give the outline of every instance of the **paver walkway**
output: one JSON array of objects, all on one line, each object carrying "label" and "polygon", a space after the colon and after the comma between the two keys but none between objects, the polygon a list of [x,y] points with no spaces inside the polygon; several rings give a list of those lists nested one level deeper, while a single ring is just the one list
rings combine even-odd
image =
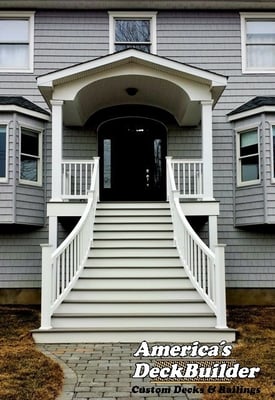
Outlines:
[{"label": "paver walkway", "polygon": [[[140,360],[133,357],[133,353],[137,350],[138,344],[121,344],[117,343],[111,344],[69,344],[47,345],[40,345],[39,348],[47,354],[51,355],[61,363],[65,374],[65,382],[62,395],[57,400],[93,400],[97,399],[114,400],[127,400],[131,399],[144,400],[151,400],[155,399],[168,400],[199,400],[201,396],[193,392],[197,390],[196,385],[164,384],[156,384],[150,383],[150,378],[138,379],[131,378],[134,373],[136,362],[149,362],[154,367],[154,361],[145,359]],[[175,393],[175,386],[177,391],[181,393]]]}]

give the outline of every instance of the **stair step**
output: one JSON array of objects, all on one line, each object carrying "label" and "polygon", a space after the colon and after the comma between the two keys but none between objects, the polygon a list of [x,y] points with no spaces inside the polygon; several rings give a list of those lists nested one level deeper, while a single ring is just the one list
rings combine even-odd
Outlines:
[{"label": "stair step", "polygon": [[97,206],[97,209],[127,209],[153,209],[151,210],[160,209],[169,209],[170,211],[169,203],[167,202],[99,202]]},{"label": "stair step", "polygon": [[171,310],[175,313],[187,312],[191,314],[198,314],[206,312],[210,312],[209,306],[201,300],[183,301],[168,301],[164,302],[156,301],[145,302],[147,301],[131,302],[127,300],[124,302],[102,302],[64,301],[58,309],[58,313],[89,313],[91,312],[96,315],[109,313],[120,314],[128,314],[143,313],[145,309],[147,313],[154,313],[162,314],[171,312]]},{"label": "stair step", "polygon": [[231,329],[202,328],[196,326],[184,327],[184,328],[164,326],[160,327],[143,327],[142,325],[137,327],[128,327],[127,329],[116,326],[109,328],[84,328],[80,329],[76,328],[57,328],[49,330],[37,330],[33,331],[33,336],[36,343],[111,343],[117,342],[124,343],[141,343],[144,339],[148,342],[169,343],[192,343],[195,339],[202,343],[218,343],[224,340],[230,343],[235,341],[235,330]]},{"label": "stair step", "polygon": [[129,278],[84,278],[80,277],[75,285],[75,289],[81,289],[94,290],[94,288],[101,289],[122,289],[126,288],[135,290],[136,289],[175,289],[173,290],[179,289],[192,288],[192,284],[188,278],[183,278],[179,280],[178,278],[138,278],[133,279]]},{"label": "stair step", "polygon": [[176,268],[169,268],[165,267],[156,269],[157,268],[144,267],[140,268],[130,267],[120,268],[118,267],[114,268],[103,267],[99,268],[89,267],[85,267],[80,277],[89,278],[102,278],[106,277],[112,278],[112,277],[116,278],[120,277],[127,278],[154,278],[158,277],[170,279],[168,278],[186,278],[186,274],[183,268],[174,267]]},{"label": "stair step", "polygon": [[173,240],[173,231],[141,231],[143,230],[137,231],[120,231],[115,230],[111,231],[98,231],[94,232],[94,240],[113,239],[117,239],[121,240],[126,239],[133,239],[137,240],[139,239],[147,240],[155,239],[153,240],[160,239],[168,239]]},{"label": "stair step", "polygon": [[137,327],[141,326],[146,327],[182,327],[182,328],[191,326],[204,327],[214,327],[216,319],[214,315],[210,313],[205,313],[193,315],[187,314],[168,314],[162,313],[159,315],[155,313],[139,314],[116,314],[103,314],[99,315],[93,314],[78,314],[80,313],[72,314],[61,314],[54,313],[52,320],[52,324],[53,328],[77,327],[80,328],[111,328],[115,326],[119,326],[126,329],[130,327]]},{"label": "stair step", "polygon": [[177,257],[178,255],[176,248],[128,248],[130,249],[124,248],[110,248],[104,247],[106,248],[92,248],[89,252],[88,258],[96,258],[100,257],[107,258],[133,258],[140,257],[144,258],[151,257],[165,257],[163,258]]},{"label": "stair step", "polygon": [[137,222],[133,223],[110,223],[110,221],[106,221],[104,224],[104,222],[98,223],[96,222],[94,226],[94,230],[95,232],[102,231],[121,231],[125,232],[132,231],[167,231],[171,232],[172,230],[172,224],[168,222],[164,223],[159,222],[151,223],[150,222],[144,223]]},{"label": "stair step", "polygon": [[140,223],[138,224],[145,223],[145,224],[152,223],[159,223],[157,224],[164,223],[172,223],[171,216],[167,215],[167,216],[158,215],[152,216],[154,215],[143,216],[145,215],[138,215],[134,216],[132,215],[128,215],[122,216],[124,215],[112,216],[102,215],[100,216],[96,215],[95,219],[95,223],[98,224],[114,223],[116,224],[125,223],[129,224],[134,223]]},{"label": "stair step", "polygon": [[122,217],[131,216],[171,216],[171,212],[169,208],[132,208],[99,208],[98,210],[97,208],[96,216],[101,216],[105,217],[106,216],[110,217],[117,216],[124,216]]},{"label": "stair step", "polygon": [[200,299],[200,295],[194,288],[176,289],[175,290],[159,289],[129,289],[124,288],[122,289],[117,289],[113,288],[109,290],[106,290],[95,288],[93,290],[81,289],[77,289],[73,288],[66,298],[69,301],[108,301],[112,302],[121,301],[138,301],[141,299],[144,301],[176,301]]},{"label": "stair step", "polygon": [[113,268],[120,267],[141,267],[139,268],[146,267],[156,267],[154,268],[165,267],[169,268],[172,267],[178,267],[183,268],[180,260],[178,256],[170,257],[165,257],[160,258],[157,256],[152,258],[152,257],[148,258],[144,257],[133,258],[129,258],[125,257],[120,259],[118,258],[106,258],[102,257],[98,258],[96,257],[88,258],[86,262],[85,266],[90,267],[115,267]]},{"label": "stair step", "polygon": [[165,239],[156,239],[158,240],[150,239],[120,239],[116,238],[118,239],[96,239],[93,241],[92,248],[96,249],[97,248],[151,248],[149,247],[156,248],[163,248],[174,247],[174,243],[173,240]]}]

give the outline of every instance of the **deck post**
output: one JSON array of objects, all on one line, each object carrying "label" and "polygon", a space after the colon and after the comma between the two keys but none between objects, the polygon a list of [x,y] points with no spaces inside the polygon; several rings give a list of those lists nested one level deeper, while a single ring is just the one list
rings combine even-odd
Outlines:
[{"label": "deck post", "polygon": [[213,200],[213,152],[212,145],[213,147],[212,140],[212,108],[213,100],[208,100],[206,101],[201,101],[201,114],[202,136],[202,147],[203,169],[203,196],[204,200]]},{"label": "deck post", "polygon": [[41,329],[51,329],[51,311],[52,289],[52,274],[51,261],[51,257],[53,250],[53,246],[46,244],[41,244],[42,252],[42,276],[41,281],[42,279],[41,287],[42,285],[41,292]]},{"label": "deck post", "polygon": [[216,262],[215,275],[216,277],[215,282],[216,300],[217,314],[217,318],[216,329],[223,329],[227,328],[226,305],[225,277],[225,249],[226,245],[220,244],[215,247]]},{"label": "deck post", "polygon": [[62,173],[62,169],[61,165],[62,161],[62,148],[63,124],[63,100],[51,100],[52,108],[52,192],[51,201],[61,201],[61,191]]}]

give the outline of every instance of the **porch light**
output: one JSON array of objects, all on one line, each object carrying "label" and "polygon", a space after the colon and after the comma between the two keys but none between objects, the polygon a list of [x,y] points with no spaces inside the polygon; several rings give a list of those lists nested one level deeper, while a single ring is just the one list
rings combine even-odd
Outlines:
[{"label": "porch light", "polygon": [[137,94],[138,90],[137,88],[129,87],[130,88],[126,88],[126,91],[129,96],[135,96]]}]

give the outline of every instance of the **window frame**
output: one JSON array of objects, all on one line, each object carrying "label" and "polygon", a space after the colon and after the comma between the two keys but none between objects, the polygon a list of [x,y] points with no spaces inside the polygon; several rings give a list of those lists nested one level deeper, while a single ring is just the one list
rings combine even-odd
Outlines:
[{"label": "window frame", "polygon": [[271,158],[270,156],[271,164],[271,183],[274,184],[275,184],[275,170],[274,166],[275,160],[275,153],[274,149],[275,143],[275,134],[273,137],[273,128],[275,132],[275,121],[273,120],[274,121],[269,121],[270,127],[270,142]]},{"label": "window frame", "polygon": [[34,69],[34,18],[35,12],[4,12],[0,11],[0,20],[28,20],[29,26],[28,51],[29,49],[28,56],[28,67],[24,68],[19,66],[18,68],[6,67],[0,67],[0,73],[6,72],[13,73],[33,73]]},{"label": "window frame", "polygon": [[109,12],[109,54],[116,52],[115,47],[115,23],[117,19],[134,20],[145,19],[150,21],[150,44],[150,51],[148,54],[157,54],[157,37],[156,20],[157,12],[127,12]]},{"label": "window frame", "polygon": [[[275,73],[275,65],[271,68],[267,68],[247,67],[247,57],[246,26],[246,22],[250,20],[260,21],[263,20],[275,20],[275,13],[240,13],[241,19],[241,47],[242,69],[242,73],[249,74],[268,74]],[[275,49],[275,43],[274,46]]]},{"label": "window frame", "polygon": [[[43,134],[42,130],[37,129],[32,126],[23,124],[25,125],[20,125],[19,132],[19,183],[22,184],[32,186],[37,186],[41,187],[42,185],[42,173],[43,155],[42,151],[43,149],[42,145],[43,141]],[[24,155],[32,157],[38,159],[37,174],[37,181],[33,181],[24,179],[21,179],[21,155]],[[24,153],[23,154],[21,150],[22,148],[22,130],[26,130],[37,134],[38,136],[38,150],[39,154],[38,157],[36,157],[30,154]]]},{"label": "window frame", "polygon": [[8,181],[8,167],[9,143],[8,126],[9,126],[8,123],[9,122],[3,121],[0,122],[0,127],[5,127],[6,139],[6,145],[5,162],[5,176],[1,177],[0,175],[0,183],[7,183]]},{"label": "window frame", "polygon": [[[255,125],[251,125],[249,126],[243,127],[237,131],[236,132],[236,153],[237,169],[237,187],[242,187],[256,185],[260,184],[261,180],[261,167],[260,146],[260,131],[259,126]],[[252,154],[247,157],[251,157],[256,155],[258,155],[258,159],[259,177],[260,178],[248,181],[242,181],[242,161],[243,157],[241,157],[240,152],[241,146],[240,148],[241,142],[241,135],[244,133],[250,132],[251,131],[257,131],[258,147],[258,153],[253,154]]]}]

